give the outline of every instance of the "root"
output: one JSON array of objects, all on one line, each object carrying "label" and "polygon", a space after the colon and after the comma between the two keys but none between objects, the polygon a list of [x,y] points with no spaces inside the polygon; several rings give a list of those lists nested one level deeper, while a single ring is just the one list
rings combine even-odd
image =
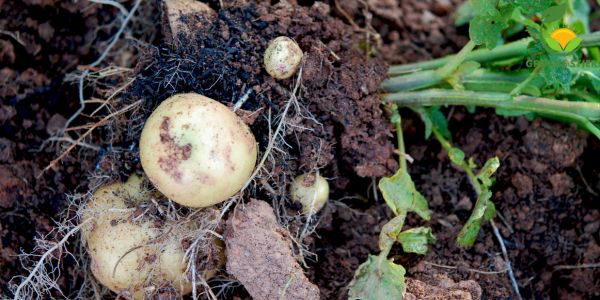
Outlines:
[{"label": "root", "polygon": [[110,114],[94,124],[83,134],[73,143],[55,159],[51,161],[49,165],[44,168],[36,178],[40,178],[45,172],[54,167],[73,150],[76,146],[80,144],[83,139],[89,135],[90,135],[93,130],[98,127],[101,126],[114,117],[121,114],[126,112],[138,106],[142,103],[142,100],[139,100],[131,104],[116,112]]},{"label": "root", "polygon": [[[32,299],[34,294],[40,296],[45,294],[54,289],[62,294],[62,293],[55,280],[60,276],[59,267],[55,267],[50,270],[46,270],[48,261],[54,256],[54,252],[58,250],[62,253],[65,246],[71,236],[79,232],[81,228],[92,220],[88,219],[66,232],[63,238],[45,250],[45,251],[38,259],[33,268],[28,269],[29,275],[22,280],[16,288],[12,289],[15,300],[20,299]],[[19,276],[12,279],[24,278],[23,276]]]}]

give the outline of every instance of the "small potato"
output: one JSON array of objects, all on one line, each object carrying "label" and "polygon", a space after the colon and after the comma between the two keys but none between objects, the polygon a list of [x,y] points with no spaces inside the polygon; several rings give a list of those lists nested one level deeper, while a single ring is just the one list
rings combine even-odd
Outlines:
[{"label": "small potato", "polygon": [[256,164],[257,154],[257,144],[253,134],[240,118],[226,106],[212,99],[196,94],[176,94],[160,104],[147,120],[142,132],[140,142],[140,154],[142,166],[150,180],[159,191],[177,203],[191,207],[207,207],[224,201],[238,192],[250,177]]},{"label": "small potato", "polygon": [[265,52],[264,61],[265,68],[268,74],[277,79],[286,79],[292,76],[296,71],[300,65],[303,55],[302,51],[296,42],[288,37],[280,36],[270,42]]},{"label": "small potato", "polygon": [[[195,230],[190,223],[181,224],[170,222],[156,222],[156,218],[141,218],[137,220],[133,217],[136,206],[151,194],[142,192],[141,186],[143,182],[135,175],[126,184],[114,183],[98,189],[83,210],[82,220],[91,220],[82,230],[82,236],[91,259],[91,271],[97,280],[114,292],[131,299],[143,299],[158,288],[173,288],[180,296],[191,292],[192,286],[185,273],[187,262],[181,241]],[[205,270],[202,274],[206,280],[214,275],[216,270]]]},{"label": "small potato", "polygon": [[292,184],[290,192],[292,201],[300,203],[302,206],[302,214],[313,214],[319,211],[326,203],[329,197],[329,185],[325,178],[324,178],[318,174],[304,174],[295,178],[294,182]]}]

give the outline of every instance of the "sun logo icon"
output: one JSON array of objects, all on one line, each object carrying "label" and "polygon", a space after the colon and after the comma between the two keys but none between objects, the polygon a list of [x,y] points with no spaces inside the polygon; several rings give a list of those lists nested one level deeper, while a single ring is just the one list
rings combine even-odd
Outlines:
[{"label": "sun logo icon", "polygon": [[567,54],[577,49],[580,45],[582,41],[576,34],[573,30],[566,28],[560,28],[553,31],[550,35],[545,37],[545,41],[549,48],[560,53]]}]

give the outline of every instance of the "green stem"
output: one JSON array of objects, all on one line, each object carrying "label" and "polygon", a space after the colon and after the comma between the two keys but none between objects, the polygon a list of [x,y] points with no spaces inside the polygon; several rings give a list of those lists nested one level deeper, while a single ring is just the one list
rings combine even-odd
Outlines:
[{"label": "green stem", "polygon": [[399,159],[400,170],[407,171],[407,167],[405,147],[401,122],[401,116],[398,109],[397,105],[393,105],[392,110],[393,108],[392,119],[396,129],[397,141],[397,145],[399,153]]},{"label": "green stem", "polygon": [[[525,38],[499,46],[491,50],[487,49],[481,49],[475,50],[465,56],[465,60],[470,60],[482,63],[487,63],[495,61],[500,61],[516,57],[526,57],[532,50],[527,47],[532,40],[532,38]],[[392,66],[388,72],[390,76],[395,76],[420,71],[436,69],[441,67],[448,63],[455,55],[450,55],[444,57],[422,62]],[[600,46],[600,31],[592,33],[579,35],[582,40],[582,47],[593,47]]]},{"label": "green stem", "polygon": [[383,96],[384,101],[398,104],[400,106],[428,106],[451,105],[477,106],[499,108],[526,111],[549,115],[561,115],[566,113],[594,121],[600,120],[600,103],[565,101],[543,98],[527,96],[519,96],[513,97],[505,93],[489,92],[458,91],[439,89],[431,89],[423,91],[398,93],[387,94]]},{"label": "green stem", "polygon": [[541,70],[541,65],[539,65],[535,67],[535,69],[529,75],[526,79],[517,85],[509,94],[509,95],[514,96],[521,94],[522,90],[534,79],[535,79],[540,72]]},{"label": "green stem", "polygon": [[449,76],[464,62],[466,57],[472,52],[476,45],[474,41],[469,41],[461,50],[442,67],[435,71],[435,74],[444,79]]},{"label": "green stem", "polygon": [[[478,200],[482,191],[482,187],[479,183],[475,174],[468,164],[462,163],[458,165],[467,175],[478,196]],[[445,139],[437,127],[434,125],[432,129],[433,134],[447,152],[449,152],[453,147],[449,141]]]},{"label": "green stem", "polygon": [[403,91],[420,89],[430,87],[439,84],[454,72],[465,60],[467,56],[471,53],[476,45],[473,41],[469,41],[459,52],[459,53],[453,56],[440,68],[434,71],[430,70],[398,77],[393,77],[384,81],[381,85],[382,89],[390,91]]},{"label": "green stem", "polygon": [[[499,46],[491,50],[487,49],[481,49],[475,50],[465,56],[465,60],[470,60],[482,63],[501,60],[516,57],[524,57],[529,53],[527,46],[533,40],[530,38],[525,38],[520,40]],[[395,76],[418,71],[436,69],[443,66],[457,55],[450,55],[444,57],[423,62],[392,66],[388,73],[391,76]]]}]

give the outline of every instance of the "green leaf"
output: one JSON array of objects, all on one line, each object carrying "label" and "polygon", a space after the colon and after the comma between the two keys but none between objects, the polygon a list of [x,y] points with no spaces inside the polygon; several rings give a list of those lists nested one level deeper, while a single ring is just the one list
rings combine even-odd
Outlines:
[{"label": "green leaf", "polygon": [[499,167],[500,166],[500,162],[498,157],[495,157],[488,159],[476,176],[481,181],[483,185],[487,188],[491,187],[492,183],[491,177],[496,171]]},{"label": "green leaf", "polygon": [[490,189],[493,183],[493,179],[492,176],[500,166],[500,161],[496,156],[487,160],[486,162],[476,175],[476,179],[481,190],[478,194],[478,198],[471,215],[461,230],[457,238],[457,243],[462,247],[471,247],[474,243],[480,230],[482,222],[491,220],[496,214],[495,206],[490,200],[492,196]]},{"label": "green leaf", "polygon": [[566,11],[566,3],[561,5],[556,6],[552,6],[546,9],[542,14],[542,18],[543,22],[548,23],[550,22],[561,21]]},{"label": "green leaf", "polygon": [[568,66],[568,63],[565,58],[558,55],[549,55],[543,59],[540,63],[542,63],[540,73],[541,77],[546,81],[546,85],[552,87],[561,89],[568,93],[573,77],[573,75],[571,71]]},{"label": "green leaf", "polygon": [[396,216],[385,224],[382,228],[380,233],[379,240],[379,248],[383,251],[389,252],[393,245],[396,241],[402,229],[406,216],[406,214],[403,214]]},{"label": "green leaf", "polygon": [[477,16],[471,21],[469,29],[469,33],[470,39],[478,45],[484,45],[485,47],[490,49],[495,47],[502,38],[501,33],[503,29],[507,27],[507,23],[501,19],[493,17],[487,16]]},{"label": "green leaf", "polygon": [[353,280],[349,283],[348,299],[370,300],[391,299],[403,299],[405,288],[405,269],[400,265],[395,264],[392,260],[382,259],[378,256],[369,255],[367,261],[359,266],[355,273]]},{"label": "green leaf", "polygon": [[426,108],[418,107],[411,107],[411,109],[419,115],[424,124],[425,128],[425,139],[427,139],[431,136],[433,124],[429,114],[429,112]]},{"label": "green leaf", "polygon": [[421,193],[417,191],[413,181],[406,170],[398,170],[397,173],[390,177],[385,177],[380,180],[378,186],[385,200],[388,205],[396,215],[400,215],[401,213],[414,212],[418,214],[422,219],[429,220],[431,217],[431,212],[428,207],[427,201]]},{"label": "green leaf", "polygon": [[404,231],[399,234],[398,239],[402,246],[404,252],[425,255],[428,250],[428,244],[432,244],[435,243],[436,239],[432,232],[431,228],[427,227],[416,227]]},{"label": "green leaf", "polygon": [[459,233],[457,238],[457,242],[459,246],[466,248],[472,247],[475,241],[480,230],[481,225],[484,220],[484,216],[486,216],[486,211],[491,198],[492,194],[491,192],[486,190],[482,192],[479,198],[476,203],[475,207],[471,215]]},{"label": "green leaf", "polygon": [[550,7],[554,5],[554,0],[513,0],[513,4],[521,9],[524,15],[531,16],[544,11]]},{"label": "green leaf", "polygon": [[449,140],[451,139],[451,133],[449,130],[448,126],[448,122],[445,115],[437,108],[435,108],[430,110],[430,116],[432,123],[432,124],[440,133],[443,137]]},{"label": "green leaf", "polygon": [[475,15],[483,16],[487,15],[492,16],[498,15],[499,13],[498,9],[496,7],[499,1],[495,0],[470,0],[469,2],[472,8]]},{"label": "green leaf", "polygon": [[452,162],[460,166],[466,165],[465,164],[465,153],[459,148],[453,147],[448,150],[448,156]]}]

